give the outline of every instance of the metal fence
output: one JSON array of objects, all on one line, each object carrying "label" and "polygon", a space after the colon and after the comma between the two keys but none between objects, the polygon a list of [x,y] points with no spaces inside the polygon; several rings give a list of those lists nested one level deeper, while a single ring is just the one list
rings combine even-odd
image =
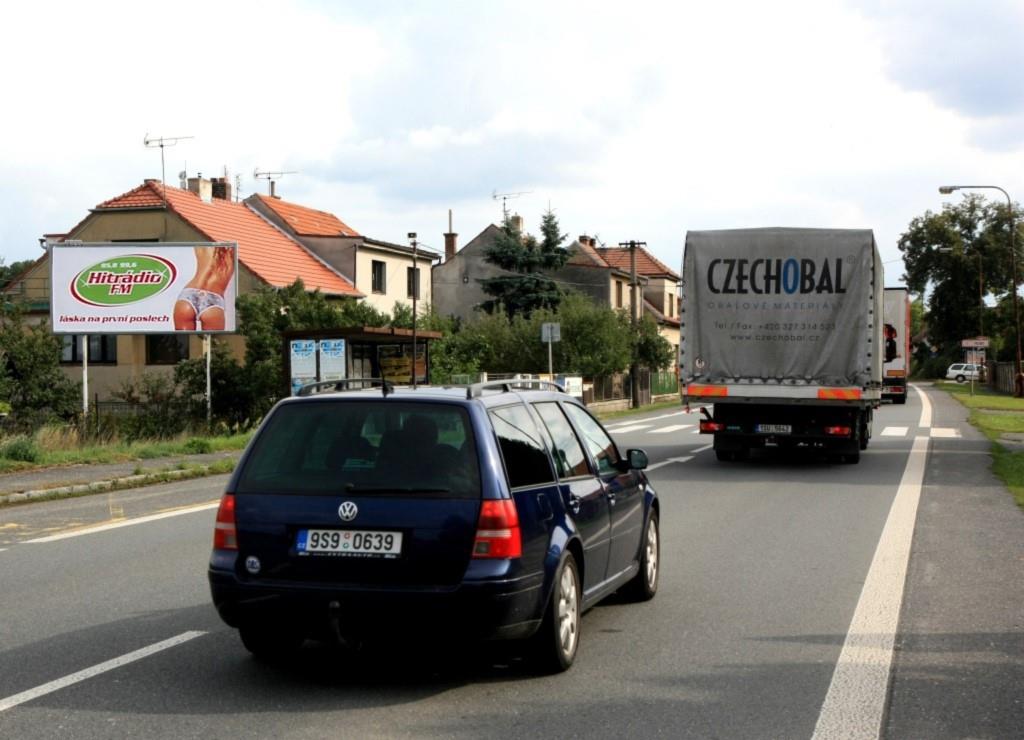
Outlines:
[{"label": "metal fence", "polygon": [[679,386],[677,374],[673,371],[668,372],[657,372],[651,373],[651,380],[650,382],[652,395],[662,395],[677,394],[679,391]]}]

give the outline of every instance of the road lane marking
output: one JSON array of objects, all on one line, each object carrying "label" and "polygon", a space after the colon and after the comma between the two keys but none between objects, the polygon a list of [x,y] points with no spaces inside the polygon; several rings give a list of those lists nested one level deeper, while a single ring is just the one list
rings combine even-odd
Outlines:
[{"label": "road lane marking", "polygon": [[605,428],[610,431],[616,431],[615,427],[618,425],[622,425],[627,426],[639,422],[651,422],[668,418],[670,418],[686,414],[688,412],[682,411],[678,411],[670,413],[631,421],[624,421],[609,423]]},{"label": "road lane marking", "polygon": [[885,427],[881,433],[881,436],[886,437],[905,437],[909,431],[909,427],[904,427],[888,426],[890,427]]},{"label": "road lane marking", "polygon": [[676,425],[670,425],[662,428],[651,430],[647,433],[652,434],[659,434],[670,433],[695,426],[692,424],[678,424]]},{"label": "road lane marking", "polygon": [[0,713],[19,705],[136,661],[206,634],[204,631],[188,631],[171,638],[140,649],[28,690],[0,700]]},{"label": "road lane marking", "polygon": [[934,438],[960,438],[961,434],[958,429],[934,427],[930,429],[930,436]]},{"label": "road lane marking", "polygon": [[911,384],[910,387],[916,392],[920,399],[922,404],[922,408],[918,427],[927,428],[931,427],[932,421],[932,407],[930,401],[927,396],[918,386]]},{"label": "road lane marking", "polygon": [[698,453],[711,449],[713,446],[713,444],[708,444],[704,446],[693,450],[694,453]]},{"label": "road lane marking", "polygon": [[621,427],[609,430],[617,434],[631,432],[640,430],[645,429],[651,426],[650,424],[634,424],[629,426]]},{"label": "road lane marking", "polygon": [[23,544],[32,544],[47,543],[80,536],[102,532],[123,527],[136,525],[173,517],[218,508],[219,501],[158,513],[136,518],[106,523],[33,539],[27,540]]},{"label": "road lane marking", "polygon": [[692,456],[687,456],[685,457],[679,457],[669,458],[661,462],[650,465],[645,469],[649,471],[657,469],[666,465],[677,463],[685,463],[692,459]]},{"label": "road lane marking", "polygon": [[900,483],[880,538],[813,734],[814,739],[857,737],[879,738],[887,696],[895,637],[897,632],[909,558],[928,451],[929,436],[916,436]]}]

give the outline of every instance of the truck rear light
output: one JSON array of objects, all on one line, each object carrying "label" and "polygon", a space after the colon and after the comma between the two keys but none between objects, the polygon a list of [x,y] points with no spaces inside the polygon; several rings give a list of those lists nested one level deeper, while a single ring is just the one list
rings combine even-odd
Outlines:
[{"label": "truck rear light", "polygon": [[849,437],[852,433],[852,427],[846,426],[829,426],[824,428],[824,433],[829,436]]},{"label": "truck rear light", "polygon": [[726,427],[725,423],[712,422],[714,421],[701,420],[700,422],[699,429],[700,433],[712,433],[724,431]]},{"label": "truck rear light", "polygon": [[515,502],[509,498],[501,500],[486,500],[482,502],[473,549],[473,558],[517,558],[522,556],[521,534]]},{"label": "truck rear light", "polygon": [[225,493],[222,498],[216,516],[213,545],[214,549],[225,550],[238,550],[235,514],[235,496],[230,493]]}]

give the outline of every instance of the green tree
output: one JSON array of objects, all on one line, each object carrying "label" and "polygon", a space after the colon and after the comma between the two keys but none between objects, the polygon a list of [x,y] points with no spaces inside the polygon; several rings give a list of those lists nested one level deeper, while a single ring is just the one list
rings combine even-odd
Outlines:
[{"label": "green tree", "polygon": [[34,263],[36,260],[30,260],[16,261],[8,265],[4,265],[4,259],[0,256],[0,289],[4,288],[11,280]]},{"label": "green tree", "polygon": [[[1012,295],[1012,285],[1008,222],[1010,212],[1005,204],[991,203],[979,195],[970,194],[958,203],[944,205],[940,213],[927,212],[913,220],[899,239],[899,249],[903,254],[906,270],[906,283],[911,292],[923,294],[928,291],[926,322],[930,341],[942,356],[958,357],[960,340],[978,335],[983,322],[986,334],[1001,334],[995,344],[1002,347],[1002,359],[1010,359],[1015,342],[1007,335],[1001,298]],[[1001,307],[994,311],[985,307],[981,293],[995,296]],[[1021,258],[1021,242],[1019,224],[1015,235],[1018,263]]]},{"label": "green tree", "polygon": [[569,257],[568,251],[561,246],[567,237],[561,233],[555,213],[549,209],[543,216],[541,227],[542,238],[540,242],[532,235],[520,233],[507,217],[494,242],[485,252],[485,260],[507,271],[501,276],[479,280],[485,293],[492,297],[480,305],[489,314],[502,309],[510,319],[518,314],[529,317],[532,312],[541,308],[556,308],[563,296],[556,282],[546,275],[545,271],[556,270],[564,265]]},{"label": "green tree", "polygon": [[4,304],[0,307],[0,395],[11,405],[11,414],[30,427],[54,418],[72,421],[81,411],[81,385],[70,380],[60,368],[61,340],[51,332],[48,323],[29,325],[25,322],[23,312],[19,306]]},{"label": "green tree", "polygon": [[675,353],[672,345],[663,337],[659,333],[657,324],[650,316],[646,315],[638,322],[637,331],[634,335],[633,357],[638,365],[657,371],[669,368],[675,360]]}]

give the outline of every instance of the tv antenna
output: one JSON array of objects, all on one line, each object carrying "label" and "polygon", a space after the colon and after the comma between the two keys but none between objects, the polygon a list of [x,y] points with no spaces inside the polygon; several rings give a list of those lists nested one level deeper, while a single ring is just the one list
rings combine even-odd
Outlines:
[{"label": "tv antenna", "polygon": [[275,185],[277,180],[281,179],[284,175],[297,173],[297,171],[265,171],[261,172],[258,168],[254,170],[253,176],[257,179],[268,179],[270,186],[270,197],[276,197],[276,190]]},{"label": "tv antenna", "polygon": [[509,214],[507,204],[508,200],[517,198],[523,195],[532,193],[532,191],[526,191],[503,193],[498,193],[496,190],[492,192],[492,199],[496,201],[500,199],[502,201],[503,223],[508,222]]},{"label": "tv antenna", "polygon": [[165,165],[164,148],[177,145],[182,140],[194,139],[194,136],[158,137],[149,137],[148,132],[144,137],[144,146],[148,148],[154,148],[159,147],[161,156],[161,186],[165,188]]}]

